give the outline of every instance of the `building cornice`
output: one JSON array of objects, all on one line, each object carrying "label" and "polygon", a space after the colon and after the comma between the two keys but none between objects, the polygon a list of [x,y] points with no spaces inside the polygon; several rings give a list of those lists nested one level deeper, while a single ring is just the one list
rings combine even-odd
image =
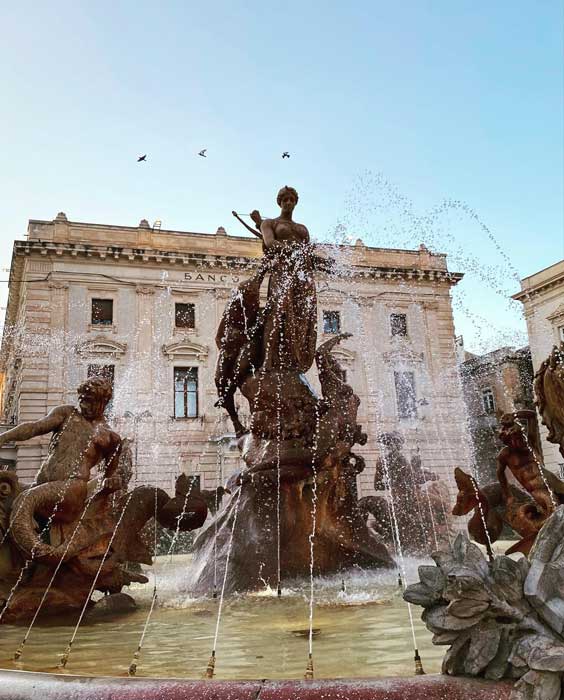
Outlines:
[{"label": "building cornice", "polygon": [[[14,242],[14,258],[40,255],[50,259],[73,258],[101,260],[108,266],[115,262],[145,264],[149,266],[176,265],[180,268],[189,266],[198,268],[232,270],[242,271],[247,270],[252,271],[259,265],[261,258],[204,253],[124,247],[76,243],[60,243],[48,241],[29,240]],[[343,277],[348,278],[374,280],[405,280],[415,282],[433,282],[455,285],[463,278],[463,274],[433,267],[415,269],[409,266],[393,265],[373,265],[352,263]],[[321,273],[319,278],[341,277],[338,272],[331,276]],[[331,252],[331,247],[320,244],[319,248]]]},{"label": "building cornice", "polygon": [[[513,299],[525,303],[532,298],[545,293],[552,288],[564,285],[564,270],[560,269],[555,275],[542,278],[541,273],[522,280],[522,290],[511,297]],[[539,281],[534,284],[534,277],[539,277]],[[553,266],[554,267],[561,267],[561,265]]]}]

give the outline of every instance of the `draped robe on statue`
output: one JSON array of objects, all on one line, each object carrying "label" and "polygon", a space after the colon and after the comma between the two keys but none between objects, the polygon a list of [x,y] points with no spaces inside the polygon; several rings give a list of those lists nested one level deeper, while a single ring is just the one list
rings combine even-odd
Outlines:
[{"label": "draped robe on statue", "polygon": [[304,374],[311,367],[315,354],[317,323],[316,292],[310,248],[309,244],[291,243],[272,253],[272,264],[268,288],[268,297],[264,312],[263,349],[263,368],[267,370],[280,369],[296,369]]}]

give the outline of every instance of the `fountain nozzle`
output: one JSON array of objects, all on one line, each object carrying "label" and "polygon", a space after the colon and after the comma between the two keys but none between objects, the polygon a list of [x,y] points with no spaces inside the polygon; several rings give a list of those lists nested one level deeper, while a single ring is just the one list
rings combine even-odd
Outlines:
[{"label": "fountain nozzle", "polygon": [[425,672],[423,668],[421,658],[419,654],[418,649],[415,649],[415,654],[414,658],[415,664],[415,675],[425,675]]},{"label": "fountain nozzle", "polygon": [[314,676],[313,660],[311,652],[308,657],[308,661],[305,674],[304,675],[304,679],[307,680],[313,680]]},{"label": "fountain nozzle", "polygon": [[212,679],[214,675],[215,665],[215,650],[213,650],[209,660],[208,663],[205,674],[205,678]]},{"label": "fountain nozzle", "polygon": [[24,647],[26,640],[27,639],[24,639],[14,654],[14,661],[18,661],[21,656],[22,656]]},{"label": "fountain nozzle", "polygon": [[215,586],[214,585],[212,596],[213,599],[217,599],[218,595],[217,591],[217,587]]},{"label": "fountain nozzle", "polygon": [[71,650],[72,642],[70,642],[67,647],[61,658],[59,665],[60,668],[65,668],[67,664],[68,660]]},{"label": "fountain nozzle", "polygon": [[280,597],[281,597],[282,593],[281,584],[279,580],[277,587],[277,596]]},{"label": "fountain nozzle", "polygon": [[342,579],[341,584],[341,591],[344,593],[346,593],[346,588],[345,581],[346,580]]},{"label": "fountain nozzle", "polygon": [[403,587],[403,583],[402,580],[401,575],[402,574],[398,573],[398,585],[400,588]]},{"label": "fountain nozzle", "polygon": [[139,659],[140,653],[140,649],[138,648],[134,654],[132,661],[128,669],[128,675],[131,676],[135,676],[136,674],[137,666],[137,662]]}]

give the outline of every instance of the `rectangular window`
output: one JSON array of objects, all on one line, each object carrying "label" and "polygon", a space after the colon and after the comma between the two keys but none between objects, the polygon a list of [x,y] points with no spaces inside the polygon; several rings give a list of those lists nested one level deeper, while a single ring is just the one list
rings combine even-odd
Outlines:
[{"label": "rectangular window", "polygon": [[174,414],[175,418],[194,418],[198,416],[198,367],[190,367],[184,368],[178,367],[174,369]]},{"label": "rectangular window", "polygon": [[341,332],[341,326],[340,311],[323,311],[323,332],[327,334],[337,334]]},{"label": "rectangular window", "polygon": [[491,414],[495,413],[495,403],[494,396],[492,390],[488,388],[482,391],[482,397],[484,410],[486,414]]},{"label": "rectangular window", "polygon": [[398,415],[400,419],[414,418],[417,417],[417,407],[414,372],[394,372],[395,387],[396,391]]},{"label": "rectangular window", "polygon": [[109,299],[92,299],[91,318],[91,325],[112,325],[113,321],[113,300]]},{"label": "rectangular window", "polygon": [[190,303],[175,303],[175,327],[180,328],[191,329],[195,328],[195,305]]},{"label": "rectangular window", "polygon": [[408,336],[407,327],[407,318],[406,314],[390,314],[390,331],[392,336]]}]

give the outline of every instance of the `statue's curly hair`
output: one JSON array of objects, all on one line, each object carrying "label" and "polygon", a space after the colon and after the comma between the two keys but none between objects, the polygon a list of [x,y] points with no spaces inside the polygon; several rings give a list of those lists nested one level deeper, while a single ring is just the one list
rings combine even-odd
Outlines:
[{"label": "statue's curly hair", "polygon": [[287,185],[280,189],[277,195],[277,204],[280,206],[282,198],[285,194],[290,193],[295,197],[296,203],[299,201],[299,196],[297,190],[294,188]]},{"label": "statue's curly hair", "polygon": [[98,400],[102,400],[106,404],[111,400],[113,393],[112,385],[109,379],[103,377],[95,376],[89,378],[80,384],[77,388],[77,392],[79,396],[84,395],[89,395]]}]

